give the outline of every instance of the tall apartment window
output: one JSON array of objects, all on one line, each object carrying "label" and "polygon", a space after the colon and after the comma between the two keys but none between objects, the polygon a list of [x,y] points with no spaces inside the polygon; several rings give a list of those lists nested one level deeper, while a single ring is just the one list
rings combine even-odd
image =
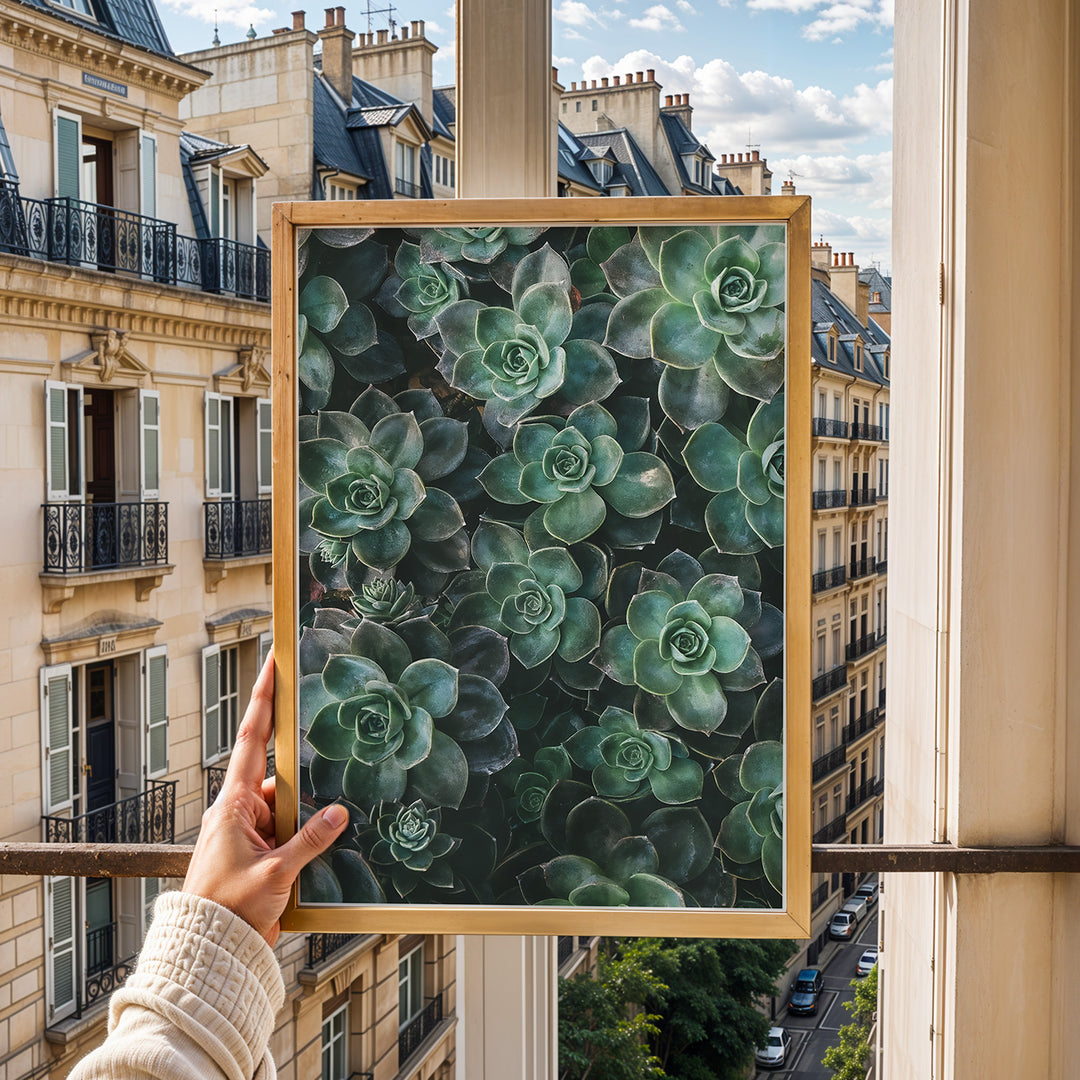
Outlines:
[{"label": "tall apartment window", "polygon": [[827,418],[827,394],[822,390],[818,395],[818,408],[817,415],[823,418]]},{"label": "tall apartment window", "polygon": [[815,735],[814,754],[815,758],[819,758],[824,755],[826,751],[825,738],[825,721],[824,714],[817,716],[815,723]]},{"label": "tall apartment window", "polygon": [[861,372],[863,369],[863,345],[857,341],[854,346],[854,364],[855,370]]},{"label": "tall apartment window", "polygon": [[829,719],[830,735],[830,746],[835,747],[840,745],[839,721],[839,706],[835,705],[831,707]]},{"label": "tall apartment window", "polygon": [[598,103],[597,99],[592,99],[591,106],[592,111],[597,111],[598,107]]},{"label": "tall apartment window", "polygon": [[826,558],[826,543],[827,539],[825,531],[822,530],[817,533],[817,570],[820,571],[827,569]]},{"label": "tall apartment window", "polygon": [[395,142],[396,150],[396,178],[410,184],[415,184],[415,167],[416,151],[414,147],[399,140]]},{"label": "tall apartment window", "polygon": [[202,763],[204,767],[214,764],[230,753],[234,745],[240,715],[240,706],[250,692],[271,643],[271,635],[266,633],[225,646],[212,644],[202,648]]},{"label": "tall apartment window", "polygon": [[828,823],[828,794],[823,794],[819,797],[817,811],[818,816],[817,829],[823,829]]},{"label": "tall apartment window", "polygon": [[835,420],[842,420],[843,408],[841,395],[838,394],[834,394],[833,401],[834,410],[833,415]]},{"label": "tall apartment window", "polygon": [[842,462],[838,459],[834,459],[833,466],[834,479],[833,490],[840,490],[844,488],[843,475],[843,469]]},{"label": "tall apartment window", "polygon": [[581,109],[581,103],[582,102],[579,101],[575,102],[575,110],[576,112],[580,113]]},{"label": "tall apartment window", "polygon": [[835,666],[841,663],[843,659],[843,653],[841,639],[841,632],[839,628],[833,628],[832,633],[832,651],[833,665]]},{"label": "tall apartment window", "polygon": [[421,943],[399,961],[399,1011],[398,1015],[399,1029],[403,1028],[421,1012],[423,1007],[423,944]]},{"label": "tall apartment window", "polygon": [[843,561],[842,550],[842,536],[840,528],[833,531],[833,566],[841,566]]},{"label": "tall apartment window", "polygon": [[819,459],[817,463],[818,475],[818,482],[817,486],[818,490],[823,491],[826,489],[826,461],[823,459]]},{"label": "tall apartment window", "polygon": [[348,1001],[345,1001],[324,1019],[322,1025],[322,1080],[345,1080],[348,1075]]},{"label": "tall apartment window", "polygon": [[826,668],[826,637],[823,632],[816,637],[816,674],[820,675],[823,674]]},{"label": "tall apartment window", "polygon": [[842,785],[836,785],[833,790],[833,819],[839,818],[843,812],[843,790]]},{"label": "tall apartment window", "polygon": [[272,483],[272,438],[271,427],[272,407],[270,398],[246,398],[207,392],[204,396],[204,423],[205,489],[207,498],[236,499],[251,499],[270,494]]},{"label": "tall apartment window", "polygon": [[828,338],[828,360],[831,364],[836,362],[836,337],[830,334]]}]

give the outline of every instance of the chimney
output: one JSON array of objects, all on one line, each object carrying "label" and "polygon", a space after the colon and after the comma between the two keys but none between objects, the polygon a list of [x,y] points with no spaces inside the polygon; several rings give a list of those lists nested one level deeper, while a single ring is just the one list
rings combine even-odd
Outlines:
[{"label": "chimney", "polygon": [[353,89],[352,85],[353,73],[352,55],[354,36],[353,32],[345,27],[344,7],[325,9],[326,23],[324,28],[317,33],[322,45],[322,71],[324,77],[349,106],[352,102]]},{"label": "chimney", "polygon": [[830,289],[855,315],[861,325],[866,326],[869,314],[869,286],[859,281],[859,267],[854,258],[854,253],[847,252],[834,255],[835,262],[830,274]]},{"label": "chimney", "polygon": [[621,77],[617,75],[613,76],[613,86],[616,87],[620,86]]},{"label": "chimney", "polygon": [[829,270],[832,262],[832,253],[831,246],[823,241],[813,244],[811,250],[811,266],[814,268]]},{"label": "chimney", "polygon": [[782,183],[781,194],[787,196],[794,196],[796,193],[796,188],[793,180],[789,179]]},{"label": "chimney", "polygon": [[292,30],[301,30],[305,29],[305,11],[301,10],[292,12]]},{"label": "chimney", "polygon": [[655,69],[646,69],[646,80],[650,82],[655,81]]},{"label": "chimney", "polygon": [[402,25],[397,36],[391,38],[387,29],[360,35],[357,47],[351,53],[356,75],[403,101],[415,104],[427,124],[434,124],[432,59],[437,47],[425,37],[425,20],[410,20],[408,26]]},{"label": "chimney", "polygon": [[400,37],[402,41],[408,40],[410,32],[410,28],[403,25],[400,30]]},{"label": "chimney", "polygon": [[682,121],[688,130],[692,130],[692,108],[689,101],[690,95],[686,94],[666,95],[665,100],[664,112],[678,116]]},{"label": "chimney", "polygon": [[635,83],[639,83],[643,82],[643,72],[639,71],[635,73]]}]

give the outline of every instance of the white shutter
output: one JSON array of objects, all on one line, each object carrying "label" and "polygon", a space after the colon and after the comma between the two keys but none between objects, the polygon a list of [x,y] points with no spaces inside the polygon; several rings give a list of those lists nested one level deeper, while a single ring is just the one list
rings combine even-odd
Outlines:
[{"label": "white shutter", "polygon": [[75,879],[68,877],[47,877],[45,881],[45,931],[47,1025],[51,1025],[74,1012],[76,1007],[77,963],[75,946],[77,889]]},{"label": "white shutter", "polygon": [[141,131],[140,138],[139,167],[140,171],[140,213],[155,219],[157,212],[157,205],[156,201],[157,191],[156,177],[157,167],[157,147],[156,136]]},{"label": "white shutter", "polygon": [[234,484],[233,449],[234,417],[233,398],[221,394],[220,401],[220,445],[221,451],[220,480],[221,496],[230,498],[235,497]]},{"label": "white shutter", "polygon": [[49,815],[69,808],[73,805],[72,718],[72,673],[69,663],[39,669],[43,759],[42,775],[43,813]]},{"label": "white shutter", "polygon": [[142,913],[142,934],[146,934],[152,920],[154,909],[154,904],[161,891],[161,878],[154,877],[141,879]]},{"label": "white shutter", "polygon": [[270,494],[272,490],[272,403],[270,398],[256,399],[257,429],[257,491],[259,495]]},{"label": "white shutter", "polygon": [[206,498],[215,498],[221,496],[221,395],[207,391],[204,396],[205,406],[204,444],[206,485]]},{"label": "white shutter", "polygon": [[66,501],[70,496],[69,458],[68,453],[69,441],[72,436],[68,429],[68,386],[62,382],[45,381],[46,454],[46,502]]},{"label": "white shutter", "polygon": [[221,758],[219,718],[220,714],[220,647],[216,645],[208,645],[202,649],[202,719],[203,723],[202,752],[202,763],[204,767],[214,764]]},{"label": "white shutter", "polygon": [[160,467],[161,451],[160,396],[159,391],[139,390],[140,441],[140,496],[143,501],[160,499]]},{"label": "white shutter", "polygon": [[151,779],[164,775],[168,770],[168,669],[167,646],[161,645],[146,650],[144,654],[145,724],[146,747],[144,759],[147,767],[147,777]]}]

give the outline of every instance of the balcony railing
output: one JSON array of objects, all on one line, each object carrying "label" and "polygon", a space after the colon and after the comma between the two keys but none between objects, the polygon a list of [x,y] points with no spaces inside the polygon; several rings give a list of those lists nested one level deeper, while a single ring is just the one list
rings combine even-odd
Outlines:
[{"label": "balcony railing", "polygon": [[871,777],[862,783],[852,792],[847,796],[847,812],[849,813],[871,799],[882,793],[883,789],[883,779]]},{"label": "balcony railing", "polygon": [[845,656],[848,661],[852,661],[865,655],[874,649],[878,645],[876,632],[872,631],[861,636],[847,645],[845,651]]},{"label": "balcony railing", "polygon": [[879,692],[878,706],[883,715],[886,705],[886,688],[883,687]]},{"label": "balcony railing", "polygon": [[846,814],[842,814],[814,833],[812,841],[815,844],[825,844],[834,842],[846,834]]},{"label": "balcony railing", "polygon": [[816,701],[843,687],[846,683],[846,664],[841,664],[818,676],[812,682],[812,700]]},{"label": "balcony railing", "polygon": [[840,508],[847,505],[847,491],[842,489],[837,490],[812,491],[812,509],[821,509]]},{"label": "balcony railing", "polygon": [[251,500],[230,500],[204,503],[204,521],[205,555],[206,559],[226,559],[270,553],[272,549],[271,502],[268,498]]},{"label": "balcony railing", "polygon": [[[220,792],[227,770],[227,766],[210,766],[207,770],[207,794],[206,807],[209,808],[213,804]],[[265,773],[265,779],[275,775],[275,758],[273,752],[268,752]]]},{"label": "balcony railing", "polygon": [[176,781],[151,780],[149,790],[75,817],[44,816],[46,843],[170,843],[174,842],[176,792]]},{"label": "balcony railing", "polygon": [[395,193],[404,196],[412,198],[422,198],[421,186],[401,178],[395,178]]},{"label": "balcony railing", "polygon": [[853,560],[850,565],[850,576],[852,580],[872,575],[876,573],[876,557],[870,556],[857,560]]},{"label": "balcony railing", "polygon": [[887,559],[878,559],[876,562],[876,573],[880,575],[887,573]]},{"label": "balcony railing", "polygon": [[814,759],[812,766],[812,780],[816,782],[844,764],[846,760],[846,748],[843,744]]},{"label": "balcony railing", "polygon": [[822,417],[814,417],[812,421],[812,434],[816,436],[831,437],[845,439],[849,434],[849,426],[847,421],[835,419],[829,419]]},{"label": "balcony railing", "polygon": [[86,932],[86,960],[84,980],[77,996],[75,1017],[81,1017],[84,1011],[105,998],[121,985],[135,968],[137,955],[117,960],[115,951],[118,940],[118,924],[114,922]]},{"label": "balcony railing", "polygon": [[853,506],[867,506],[876,504],[877,500],[877,492],[875,488],[867,488],[865,487],[860,489],[856,488],[852,488],[850,503]]},{"label": "balcony railing", "polygon": [[831,887],[829,882],[824,882],[812,892],[811,903],[812,910],[816,910],[826,902],[832,891]]},{"label": "balcony railing", "polygon": [[399,1070],[410,1057],[415,1053],[426,1038],[442,1020],[442,996],[440,994],[430,1000],[421,1012],[416,1015],[399,1033],[398,1042],[398,1064]]},{"label": "balcony railing", "polygon": [[330,956],[344,948],[356,940],[356,935],[339,933],[317,933],[308,935],[308,952],[307,967],[313,967],[327,960]]},{"label": "balcony railing", "polygon": [[816,572],[812,576],[812,591],[816,593],[844,585],[846,581],[846,567],[841,565],[830,569]]},{"label": "balcony railing", "polygon": [[196,238],[178,235],[176,224],[119,208],[63,197],[40,200],[19,195],[17,184],[0,184],[0,251],[87,268],[131,274],[161,283],[185,285],[216,293],[227,292],[239,296],[268,302],[270,281],[269,249],[222,238]]},{"label": "balcony railing", "polygon": [[161,565],[168,563],[168,502],[124,502],[120,503],[44,503],[44,572],[62,574]]},{"label": "balcony railing", "polygon": [[864,423],[854,422],[850,428],[850,438],[854,440],[878,441],[882,441],[882,428],[877,425],[873,425]]},{"label": "balcony railing", "polygon": [[845,745],[852,742],[874,728],[883,719],[884,713],[876,707],[865,712],[859,717],[845,725],[843,733],[843,740]]}]

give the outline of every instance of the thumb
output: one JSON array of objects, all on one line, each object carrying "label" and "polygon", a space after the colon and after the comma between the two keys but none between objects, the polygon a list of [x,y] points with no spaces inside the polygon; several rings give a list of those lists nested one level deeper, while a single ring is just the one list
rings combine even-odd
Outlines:
[{"label": "thumb", "polygon": [[348,810],[339,804],[334,804],[310,818],[298,832],[285,844],[275,851],[279,862],[293,880],[310,861],[327,850],[343,831],[349,820]]}]

